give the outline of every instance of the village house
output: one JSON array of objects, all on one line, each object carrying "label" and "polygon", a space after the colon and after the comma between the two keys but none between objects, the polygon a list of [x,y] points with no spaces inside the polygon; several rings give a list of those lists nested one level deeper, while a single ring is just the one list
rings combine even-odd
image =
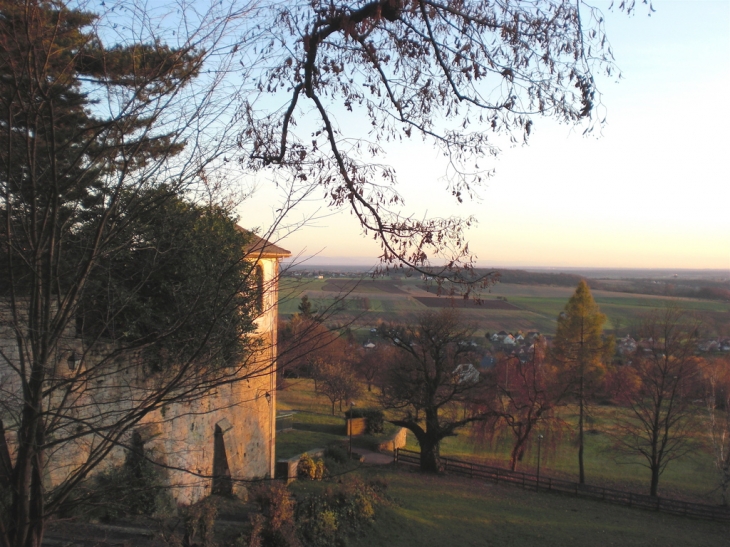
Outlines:
[{"label": "village house", "polygon": [[617,352],[621,355],[633,354],[637,348],[637,342],[631,336],[627,335],[626,337],[620,338],[617,342]]}]

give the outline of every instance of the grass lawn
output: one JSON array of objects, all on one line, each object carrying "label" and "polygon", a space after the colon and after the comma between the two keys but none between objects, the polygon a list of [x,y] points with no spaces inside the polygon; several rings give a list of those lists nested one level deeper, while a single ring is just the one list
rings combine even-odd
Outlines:
[{"label": "grass lawn", "polygon": [[[640,464],[644,461],[640,457],[620,454],[613,448],[614,440],[605,432],[613,423],[621,409],[614,407],[596,407],[593,411],[595,429],[586,435],[584,459],[587,483],[647,494],[649,489],[650,471]],[[696,451],[670,463],[660,478],[659,496],[687,499],[695,502],[712,504],[721,502],[717,486],[717,477],[712,458],[707,450],[699,448]],[[508,468],[511,445],[507,439],[492,446],[476,441],[469,430],[462,430],[458,436],[445,439],[440,447],[443,456],[479,461]],[[543,446],[541,457],[541,470],[544,474],[572,481],[578,481],[577,446],[572,432],[566,432],[564,437],[552,451]],[[534,444],[519,464],[516,470],[534,473],[537,466],[537,448]],[[420,450],[414,438],[409,435],[407,449]],[[568,415],[564,419],[573,423],[577,417]]]},{"label": "grass lawn", "polygon": [[[547,493],[534,493],[518,488],[479,482],[456,477],[423,475],[416,471],[387,467],[360,470],[366,479],[378,477],[388,482],[387,495],[393,501],[377,509],[374,523],[349,539],[348,545],[352,547],[383,545],[394,547],[488,546],[511,547],[558,546],[563,547],[642,546],[680,547],[728,545],[730,525],[671,516]],[[322,486],[299,481],[291,487],[300,496]]]},{"label": "grass lawn", "polygon": [[[331,415],[331,404],[327,396],[315,394],[314,383],[312,379],[286,379],[284,389],[277,391],[277,410],[299,410],[316,413]],[[364,386],[355,401],[356,406],[360,408],[379,408],[376,391],[368,392]],[[346,409],[344,404],[341,412],[336,404],[335,415],[342,419]]]},{"label": "grass lawn", "polygon": [[[298,410],[293,417],[294,430],[278,432],[276,442],[276,458],[288,458],[315,448],[323,448],[331,444],[348,442],[344,414],[336,407],[335,415],[331,415],[331,405],[326,397],[315,394],[313,381],[308,379],[288,379],[284,390],[277,392],[277,410]],[[364,435],[353,438],[353,447],[373,449],[376,444],[396,432],[397,428],[387,422],[384,427],[384,432],[381,436]],[[356,403],[360,408],[378,408],[375,392],[367,392],[364,388]]]},{"label": "grass lawn", "polygon": [[[343,414],[336,410],[336,416],[331,416],[329,401],[323,396],[316,396],[312,380],[306,379],[287,380],[287,388],[277,394],[279,410],[297,409],[320,414],[298,414],[295,419],[297,431],[278,435],[277,443],[277,458],[281,454],[293,455],[315,447],[321,447],[344,438]],[[647,494],[649,485],[649,470],[639,465],[641,461],[638,457],[619,456],[612,448],[613,441],[604,431],[612,425],[619,408],[595,406],[592,411],[594,432],[585,436],[585,460],[587,483]],[[716,474],[711,457],[706,450],[699,450],[670,463],[660,480],[659,491],[662,496],[688,499],[700,503],[719,503],[719,493],[716,489]],[[492,446],[477,442],[465,428],[455,437],[449,437],[442,442],[441,455],[484,462],[508,467],[510,445],[506,441]],[[577,480],[577,449],[569,431],[552,452],[543,446],[541,468],[544,474],[569,480]],[[537,460],[536,445],[518,465],[518,470],[532,472],[536,468]],[[363,391],[357,401],[358,406],[376,408],[378,404],[376,392]],[[356,446],[368,448],[374,443],[371,439],[361,438],[354,441]],[[412,434],[408,434],[408,449],[420,450]],[[567,414],[563,417],[569,422],[575,421],[575,416]],[[305,428],[312,432],[311,440],[307,440]],[[301,449],[290,454],[293,446]]]}]

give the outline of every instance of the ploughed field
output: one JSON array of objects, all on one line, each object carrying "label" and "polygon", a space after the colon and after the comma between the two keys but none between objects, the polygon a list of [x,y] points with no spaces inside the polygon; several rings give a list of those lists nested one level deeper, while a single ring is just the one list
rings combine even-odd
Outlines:
[{"label": "ploughed field", "polygon": [[[461,309],[466,318],[476,326],[476,336],[500,331],[533,330],[548,334],[554,334],[557,317],[574,291],[575,287],[499,283],[481,294],[481,302],[438,295],[436,286],[419,279],[400,276],[372,279],[368,277],[321,279],[284,277],[281,283],[279,310],[283,320],[296,313],[301,297],[307,295],[315,308],[331,315],[331,322],[339,324],[352,324],[353,331],[362,338],[370,337],[370,329],[383,321],[408,321],[420,312],[430,309],[453,306]],[[593,290],[594,298],[608,318],[607,331],[614,330],[621,334],[650,310],[662,308],[670,303],[700,316],[710,333],[722,333],[730,324],[730,303],[692,298],[675,298],[600,290]]]}]

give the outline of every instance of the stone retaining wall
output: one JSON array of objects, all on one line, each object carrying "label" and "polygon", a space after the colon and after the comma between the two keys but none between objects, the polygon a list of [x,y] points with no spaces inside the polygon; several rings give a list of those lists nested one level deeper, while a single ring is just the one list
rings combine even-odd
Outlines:
[{"label": "stone retaining wall", "polygon": [[384,452],[393,451],[397,448],[402,448],[406,446],[406,438],[408,429],[404,428],[400,428],[394,435],[387,439],[381,442],[377,447],[377,452]]},{"label": "stone retaining wall", "polygon": [[[275,471],[275,478],[284,480],[288,484],[297,479],[298,473],[298,465],[302,454],[299,454],[290,458],[277,460]],[[315,448],[306,452],[311,458],[324,458],[325,448]]]}]

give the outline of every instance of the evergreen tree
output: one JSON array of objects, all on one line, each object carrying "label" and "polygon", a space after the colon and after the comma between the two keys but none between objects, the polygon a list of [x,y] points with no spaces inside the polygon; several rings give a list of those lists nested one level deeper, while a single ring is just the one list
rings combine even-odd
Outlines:
[{"label": "evergreen tree", "polygon": [[604,363],[605,357],[611,353],[612,344],[610,339],[606,340],[603,336],[603,327],[606,321],[606,316],[600,312],[585,281],[581,279],[574,293],[557,319],[557,328],[553,346],[553,353],[571,389],[573,397],[578,405],[578,448],[579,480],[581,484],[585,483],[584,456],[584,433],[587,408],[591,395],[595,392],[605,371]]},{"label": "evergreen tree", "polygon": [[312,304],[307,295],[303,295],[300,302],[298,306],[299,312],[301,316],[308,319],[311,318],[313,314],[312,309]]},{"label": "evergreen tree", "polygon": [[[215,36],[214,28],[206,27],[199,36],[179,37],[180,48],[171,48],[152,34],[156,26],[133,4],[126,6],[130,28],[115,35],[122,43],[106,46],[97,30],[104,25],[98,16],[63,0],[0,0],[0,313],[3,319],[3,336],[12,338],[0,356],[3,369],[0,403],[0,431],[7,427],[14,444],[12,470],[4,435],[0,441],[0,461],[4,462],[0,490],[0,544],[15,547],[41,547],[45,523],[143,417],[174,401],[202,398],[220,385],[233,383],[252,373],[245,365],[241,336],[252,329],[250,300],[238,296],[247,289],[250,270],[241,256],[246,240],[226,209],[191,204],[185,196],[201,180],[212,157],[202,153],[199,137],[208,120],[213,89],[202,91],[192,85],[208,56],[203,37]],[[157,356],[153,381],[134,400],[103,391],[115,362],[114,377],[134,372],[140,350]],[[73,441],[86,448],[78,462],[63,461],[63,448]],[[52,484],[47,477],[60,470]]]}]

